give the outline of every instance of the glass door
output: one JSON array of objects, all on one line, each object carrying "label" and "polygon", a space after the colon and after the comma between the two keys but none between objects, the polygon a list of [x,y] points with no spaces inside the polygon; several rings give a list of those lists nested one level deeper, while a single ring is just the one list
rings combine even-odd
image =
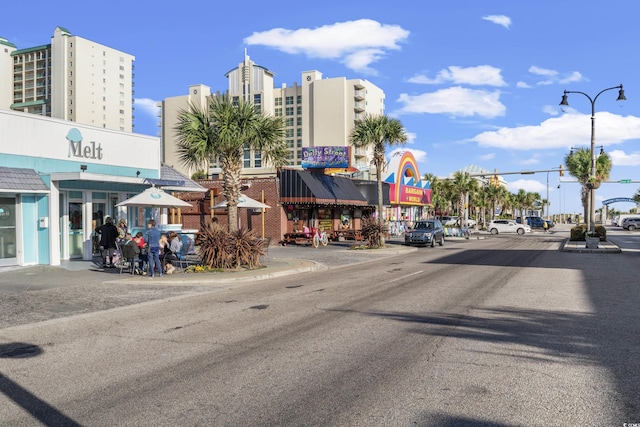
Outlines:
[{"label": "glass door", "polygon": [[69,226],[69,257],[72,258],[82,257],[83,253],[83,242],[84,238],[83,227],[82,209],[83,203],[71,201],[68,204]]},{"label": "glass door", "polygon": [[0,266],[13,265],[17,265],[17,244],[16,221],[16,197],[0,197]]}]

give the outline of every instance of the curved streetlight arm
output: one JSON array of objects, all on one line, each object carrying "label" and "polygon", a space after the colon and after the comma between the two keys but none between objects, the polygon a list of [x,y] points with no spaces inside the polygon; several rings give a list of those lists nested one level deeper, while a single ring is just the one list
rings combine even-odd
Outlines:
[{"label": "curved streetlight arm", "polygon": [[[597,172],[596,165],[595,142],[595,103],[599,96],[604,92],[615,89],[619,89],[618,101],[626,100],[622,83],[620,85],[604,89],[597,93],[597,95],[592,99],[587,93],[579,91],[569,91],[565,90],[560,105],[563,106],[568,106],[567,94],[572,93],[581,94],[588,98],[591,104],[591,139],[590,143],[591,165],[590,176],[595,177]],[[592,187],[589,192],[588,208],[586,221],[590,231],[593,232],[595,229],[595,188]]]}]

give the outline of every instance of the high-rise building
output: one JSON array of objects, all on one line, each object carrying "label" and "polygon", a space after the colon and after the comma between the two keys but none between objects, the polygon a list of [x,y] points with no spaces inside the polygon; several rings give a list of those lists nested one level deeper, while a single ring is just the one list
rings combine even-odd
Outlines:
[{"label": "high-rise building", "polygon": [[103,128],[128,132],[133,132],[133,84],[134,56],[77,36],[73,36],[69,31],[57,26],[49,44],[28,48],[18,49],[6,39],[0,39],[0,76],[0,108],[8,109],[47,116]]},{"label": "high-rise building", "polygon": [[[285,123],[285,137],[291,167],[300,167],[302,162],[302,147],[349,146],[349,137],[355,122],[366,114],[377,115],[384,114],[384,91],[367,80],[359,79],[348,79],[344,77],[324,78],[320,71],[303,71],[301,84],[295,83],[291,86],[274,87],[274,73],[266,68],[256,64],[245,53],[244,60],[235,68],[226,73],[228,81],[227,95],[233,99],[243,99],[251,102],[264,113],[283,118]],[[190,102],[202,107],[212,94],[208,86],[190,86],[190,94],[166,99],[161,104],[162,109],[161,136],[163,147],[163,161],[189,176],[194,172],[180,163],[175,151],[175,127],[178,108],[187,108]],[[244,154],[244,176],[257,176],[275,173],[274,169],[262,161],[261,153],[247,150]],[[351,165],[360,170],[360,178],[369,178],[370,149],[355,149],[351,150]],[[221,170],[213,163],[209,169],[208,174],[218,174]]]}]

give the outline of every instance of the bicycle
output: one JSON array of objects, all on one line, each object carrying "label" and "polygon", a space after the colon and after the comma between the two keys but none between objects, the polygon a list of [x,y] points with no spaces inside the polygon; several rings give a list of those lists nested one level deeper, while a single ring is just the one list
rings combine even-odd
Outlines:
[{"label": "bicycle", "polygon": [[322,243],[322,246],[327,246],[328,242],[328,236],[325,232],[318,228],[315,228],[314,231],[312,242],[313,247],[318,248]]}]

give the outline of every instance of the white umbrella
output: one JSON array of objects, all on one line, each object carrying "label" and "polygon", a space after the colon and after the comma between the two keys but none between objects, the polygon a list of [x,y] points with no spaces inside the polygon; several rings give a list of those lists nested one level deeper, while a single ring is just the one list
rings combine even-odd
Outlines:
[{"label": "white umbrella", "polygon": [[[243,194],[239,195],[237,208],[259,209],[266,208],[270,208],[270,206],[263,203],[257,200],[251,198]],[[227,200],[218,203],[214,205],[212,209],[225,208],[227,207]]]},{"label": "white umbrella", "polygon": [[139,206],[141,207],[168,208],[191,207],[191,204],[175,197],[154,186],[153,186],[140,193],[115,205],[118,207]]}]

